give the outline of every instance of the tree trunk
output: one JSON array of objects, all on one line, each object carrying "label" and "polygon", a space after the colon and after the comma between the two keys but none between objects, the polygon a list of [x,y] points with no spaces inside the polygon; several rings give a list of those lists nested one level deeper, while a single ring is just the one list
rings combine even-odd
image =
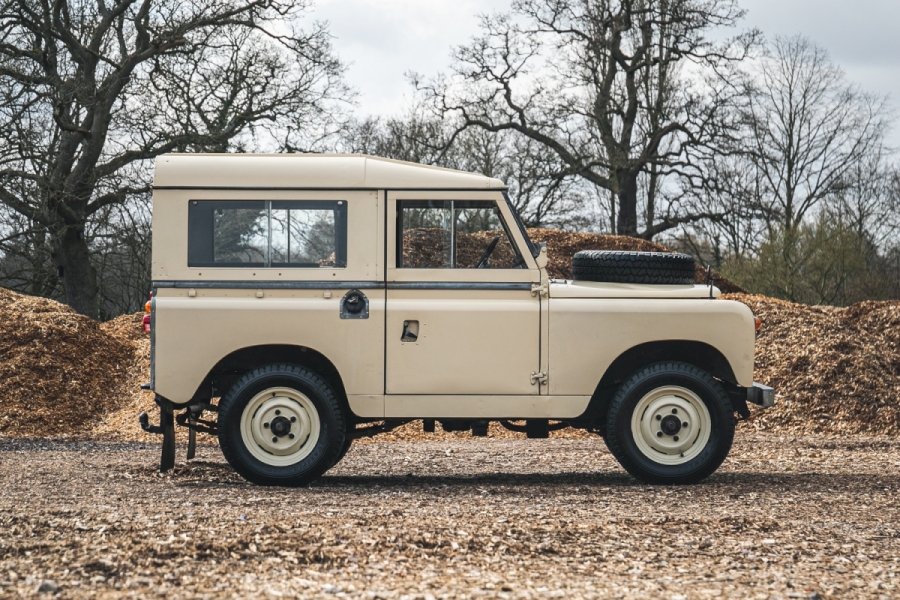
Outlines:
[{"label": "tree trunk", "polygon": [[618,171],[616,175],[618,186],[618,210],[616,234],[637,237],[637,176],[627,171]]},{"label": "tree trunk", "polygon": [[61,229],[54,232],[53,241],[53,261],[61,280],[67,304],[79,313],[95,319],[99,319],[99,293],[96,270],[91,263],[89,247],[83,233],[83,226],[76,227],[63,225]]}]

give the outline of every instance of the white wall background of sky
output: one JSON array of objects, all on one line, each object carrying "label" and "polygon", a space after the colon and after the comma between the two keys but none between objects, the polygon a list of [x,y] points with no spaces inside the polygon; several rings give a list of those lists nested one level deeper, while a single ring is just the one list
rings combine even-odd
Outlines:
[{"label": "white wall background of sky", "polygon": [[[467,42],[478,30],[478,14],[508,9],[511,0],[319,0],[308,18],[329,21],[335,48],[342,59],[350,64],[346,79],[359,93],[358,116],[398,114],[407,106],[412,94],[404,73],[411,71],[427,76],[449,71],[451,47]],[[748,11],[742,27],[759,27],[766,36],[803,34],[829,51],[832,59],[843,68],[849,79],[865,90],[889,96],[892,107],[900,107],[900,0],[741,0],[741,6]],[[888,138],[891,146],[900,147],[900,126],[895,126]]]}]

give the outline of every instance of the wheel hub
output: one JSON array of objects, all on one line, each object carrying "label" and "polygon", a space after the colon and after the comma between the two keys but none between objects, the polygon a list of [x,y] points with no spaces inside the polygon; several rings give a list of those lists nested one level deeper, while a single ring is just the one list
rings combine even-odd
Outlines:
[{"label": "wheel hub", "polygon": [[289,434],[291,428],[291,424],[290,420],[282,416],[277,416],[271,423],[271,429],[273,434],[278,437],[282,437]]},{"label": "wheel hub", "polygon": [[668,415],[661,419],[660,426],[661,430],[665,435],[672,436],[678,434],[682,427],[682,421],[677,417],[673,415]]}]

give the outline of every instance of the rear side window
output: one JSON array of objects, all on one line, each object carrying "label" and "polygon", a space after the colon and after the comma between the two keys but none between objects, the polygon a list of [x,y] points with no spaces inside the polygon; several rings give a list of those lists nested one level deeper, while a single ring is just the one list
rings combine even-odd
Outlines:
[{"label": "rear side window", "polygon": [[188,224],[188,263],[190,267],[293,267],[298,268],[345,267],[347,242],[347,204],[342,201],[191,201],[189,205]]}]

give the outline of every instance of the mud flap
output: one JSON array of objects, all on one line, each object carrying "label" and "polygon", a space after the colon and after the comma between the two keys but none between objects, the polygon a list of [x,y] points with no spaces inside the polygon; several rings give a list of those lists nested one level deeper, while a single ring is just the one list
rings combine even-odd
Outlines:
[{"label": "mud flap", "polygon": [[157,401],[160,406],[160,416],[161,426],[163,430],[163,439],[160,466],[160,471],[165,472],[174,469],[176,448],[175,447],[175,431],[174,427],[175,423],[173,408],[171,402],[158,397]]},{"label": "mud flap", "polygon": [[196,438],[197,432],[193,429],[189,429],[188,433],[187,460],[195,459],[196,451]]},{"label": "mud flap", "polygon": [[163,442],[160,463],[160,471],[163,472],[173,469],[175,460],[175,434],[174,427],[175,423],[174,408],[171,402],[160,396],[156,395],[154,400],[160,409],[160,425],[150,425],[147,413],[143,412],[139,415],[139,423],[141,428],[145,431],[152,434],[163,434]]}]

